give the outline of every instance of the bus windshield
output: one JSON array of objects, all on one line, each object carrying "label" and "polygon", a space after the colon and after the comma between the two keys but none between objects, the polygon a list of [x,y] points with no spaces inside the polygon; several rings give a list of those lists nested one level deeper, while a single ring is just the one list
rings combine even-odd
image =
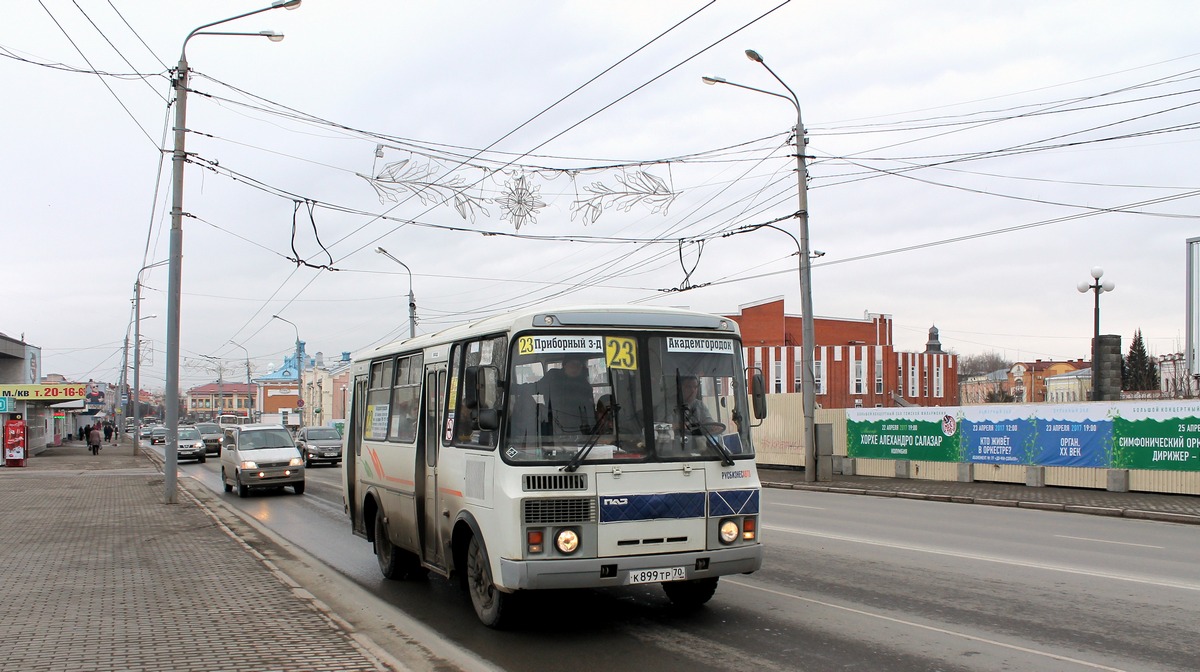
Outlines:
[{"label": "bus windshield", "polygon": [[752,456],[740,342],[732,338],[590,334],[542,334],[517,337],[511,362],[507,429],[503,455],[511,463],[576,463],[580,461],[623,461],[726,460]]}]

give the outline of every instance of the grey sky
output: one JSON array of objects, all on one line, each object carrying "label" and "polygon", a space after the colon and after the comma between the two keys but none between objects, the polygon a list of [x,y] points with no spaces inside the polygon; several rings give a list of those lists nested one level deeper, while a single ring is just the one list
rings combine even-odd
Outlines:
[{"label": "grey sky", "polygon": [[[214,379],[200,355],[216,355],[235,368],[245,344],[259,373],[293,350],[293,328],[269,317],[276,312],[296,323],[309,351],[329,358],[407,334],[408,273],[373,250],[380,245],[412,268],[421,333],[532,301],[567,303],[645,302],[720,312],[779,295],[799,314],[795,248],[789,237],[769,229],[722,239],[721,231],[787,216],[796,210],[794,164],[785,145],[795,112],[785,100],[700,81],[703,74],[782,93],[768,72],[742,54],[755,48],[799,96],[809,137],[811,247],[826,252],[813,269],[815,315],[858,318],[866,311],[893,314],[899,348],[920,349],[935,323],[945,346],[963,354],[996,351],[1011,359],[1089,358],[1093,303],[1074,288],[1098,264],[1117,287],[1102,300],[1102,330],[1130,340],[1139,327],[1156,355],[1180,351],[1184,340],[1184,240],[1197,234],[1196,112],[1200,7],[1178,2],[731,2],[305,2],[297,11],[270,11],[213,30],[286,33],[284,42],[229,36],[193,37],[186,54],[195,74],[189,99],[185,199],[181,382],[184,387]],[[170,148],[167,77],[191,28],[264,6],[246,1],[45,0],[7,5],[0,40],[0,80],[5,81],[2,225],[8,282],[0,331],[43,347],[43,372],[116,382],[137,270],[167,257],[170,154],[160,167],[158,145]],[[366,179],[388,166],[459,180],[474,220],[431,196],[384,201]],[[148,339],[145,388],[163,387],[167,277],[164,265],[145,273],[143,336]],[[593,223],[571,208],[598,182],[608,189],[643,178],[639,170],[660,180],[675,197],[607,206]],[[535,189],[542,207],[516,232],[504,195],[519,183]],[[457,171],[454,157],[469,158],[666,31],[663,36]],[[660,244],[608,244],[484,236],[478,232],[662,240]],[[149,73],[146,78],[83,75],[18,60],[114,73]],[[591,172],[585,168],[681,157],[685,160]],[[675,240],[716,235],[700,247]],[[687,283],[706,286],[686,292],[661,292]],[[293,256],[337,272],[296,266]]]}]

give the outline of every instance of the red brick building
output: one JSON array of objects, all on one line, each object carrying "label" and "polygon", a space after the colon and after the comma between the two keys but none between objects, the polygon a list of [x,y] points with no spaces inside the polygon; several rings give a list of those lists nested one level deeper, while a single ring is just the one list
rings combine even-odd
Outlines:
[{"label": "red brick building", "polygon": [[[945,406],[957,404],[957,355],[942,351],[936,328],[932,330],[924,352],[898,352],[894,349],[892,319],[890,315],[866,313],[863,319],[814,318],[814,370],[816,385],[816,403],[823,408],[918,406]],[[741,330],[747,365],[760,367],[768,385],[768,393],[801,392],[801,369],[802,317],[785,314],[783,298],[773,298],[739,307],[739,314],[726,316],[737,322]]]}]

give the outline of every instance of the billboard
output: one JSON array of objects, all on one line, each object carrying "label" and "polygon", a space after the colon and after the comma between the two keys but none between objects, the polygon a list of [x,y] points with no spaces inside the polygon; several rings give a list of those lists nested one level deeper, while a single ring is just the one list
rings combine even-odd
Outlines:
[{"label": "billboard", "polygon": [[1187,363],[1188,371],[1192,376],[1200,376],[1200,327],[1200,238],[1191,238],[1186,241],[1186,344],[1185,359]]}]

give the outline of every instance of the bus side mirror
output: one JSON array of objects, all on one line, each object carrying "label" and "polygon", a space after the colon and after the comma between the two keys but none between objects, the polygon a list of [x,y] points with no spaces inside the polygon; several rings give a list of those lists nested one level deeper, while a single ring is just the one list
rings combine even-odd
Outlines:
[{"label": "bus side mirror", "polygon": [[767,415],[765,384],[761,371],[755,371],[751,378],[751,400],[753,413],[756,419],[764,419]]},{"label": "bus side mirror", "polygon": [[499,428],[500,420],[500,414],[498,410],[494,409],[483,409],[478,412],[477,423],[479,429],[487,431],[494,431]]},{"label": "bus side mirror", "polygon": [[464,369],[464,383],[463,402],[464,406],[470,409],[492,409],[497,406],[499,383],[499,369],[494,366],[469,366]]}]

